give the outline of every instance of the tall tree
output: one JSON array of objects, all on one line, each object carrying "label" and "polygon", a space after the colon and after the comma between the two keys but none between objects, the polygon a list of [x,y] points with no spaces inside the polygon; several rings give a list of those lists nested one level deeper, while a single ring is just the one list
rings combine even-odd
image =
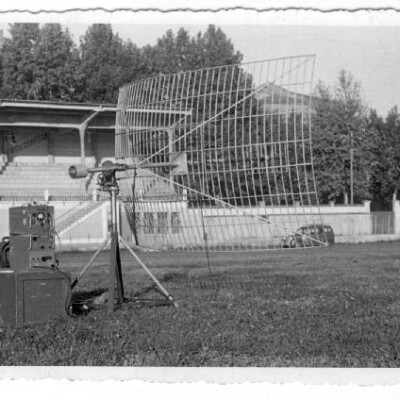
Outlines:
[{"label": "tall tree", "polygon": [[361,201],[370,197],[369,188],[368,145],[366,126],[366,110],[361,97],[361,87],[359,82],[355,80],[351,73],[342,70],[339,75],[337,84],[333,90],[322,83],[317,84],[315,99],[316,106],[313,127],[313,149],[316,178],[322,202],[331,201],[338,201],[346,203]]},{"label": "tall tree", "polygon": [[147,75],[156,74],[160,73],[165,74],[188,70],[241,63],[243,57],[241,53],[235,50],[234,46],[231,41],[221,29],[217,28],[213,25],[209,25],[207,29],[204,33],[200,32],[194,37],[190,37],[189,33],[181,27],[176,34],[172,30],[168,30],[162,37],[158,39],[156,45],[152,46],[146,46],[142,50],[143,61],[148,65]]},{"label": "tall tree", "polygon": [[376,132],[375,137],[375,156],[373,166],[374,189],[376,197],[384,203],[389,203],[397,199],[400,186],[400,116],[397,105],[389,111],[384,123],[381,119],[379,124],[370,117],[370,124],[373,125]]},{"label": "tall tree", "polygon": [[[369,137],[370,148],[371,190],[374,202],[379,208],[389,206],[392,200],[392,196],[396,196],[397,191],[395,183],[400,176],[400,172],[396,167],[400,164],[394,164],[395,148],[388,143],[388,133],[386,121],[378,115],[377,110],[371,109],[368,118],[367,133]],[[397,111],[394,107],[389,114],[390,125],[395,125],[397,118]]]},{"label": "tall tree", "polygon": [[112,31],[111,25],[107,24],[95,24],[90,26],[81,40],[80,47],[82,63],[81,64],[81,70],[83,77],[83,83],[84,97],[85,101],[108,102],[114,103],[117,99],[117,91],[120,83],[121,71],[120,61],[123,50],[122,40]]},{"label": "tall tree", "polygon": [[2,59],[3,63],[3,78],[1,92],[1,96],[5,98],[26,99],[31,97],[31,87],[34,81],[35,47],[39,39],[40,33],[39,24],[15,23],[9,25],[9,31],[10,37],[4,39]]},{"label": "tall tree", "polygon": [[40,100],[54,100],[56,99],[66,101],[74,99],[79,95],[76,91],[76,82],[78,78],[79,58],[78,52],[67,30],[63,30],[60,24],[46,24],[41,27],[40,32],[39,39],[35,45],[34,50],[33,82],[28,94],[29,97]]},{"label": "tall tree", "polygon": [[139,78],[140,76],[140,69],[142,65],[141,60],[141,54],[140,50],[131,40],[123,41],[122,50],[119,61],[120,65],[120,76],[118,77],[118,81],[119,85],[127,83]]},{"label": "tall tree", "polygon": [[223,65],[228,65],[240,63],[243,59],[243,55],[239,51],[235,51],[234,46],[231,41],[222,30],[214,25],[209,25],[207,30],[204,34],[203,38],[198,37],[199,42],[204,45],[204,51],[203,66],[208,67]]},{"label": "tall tree", "polygon": [[187,70],[196,68],[196,65],[191,63],[190,54],[193,50],[191,42],[189,33],[184,28],[180,28],[177,33],[175,41],[176,52],[177,66],[180,70]]},{"label": "tall tree", "polygon": [[155,70],[164,74],[173,73],[179,71],[179,65],[177,57],[177,50],[175,34],[172,30],[168,30],[162,37],[158,39],[154,49],[155,50],[154,57],[152,61]]}]

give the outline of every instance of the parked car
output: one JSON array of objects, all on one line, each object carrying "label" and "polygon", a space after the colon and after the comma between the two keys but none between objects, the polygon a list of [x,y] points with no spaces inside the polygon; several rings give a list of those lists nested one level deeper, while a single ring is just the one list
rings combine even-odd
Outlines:
[{"label": "parked car", "polygon": [[328,225],[309,225],[298,228],[294,234],[288,235],[282,238],[282,247],[288,247],[292,248],[297,247],[305,247],[318,246],[322,243],[326,243],[328,245],[334,245],[334,233],[332,227]]}]

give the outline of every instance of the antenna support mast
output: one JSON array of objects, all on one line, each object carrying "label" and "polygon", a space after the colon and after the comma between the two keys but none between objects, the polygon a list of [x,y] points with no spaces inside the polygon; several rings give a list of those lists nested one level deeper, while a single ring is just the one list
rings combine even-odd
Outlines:
[{"label": "antenna support mast", "polygon": [[[122,243],[133,257],[149,276],[168,300],[171,303],[176,307],[178,306],[173,296],[167,291],[120,234],[117,219],[117,196],[119,192],[118,178],[116,176],[117,172],[136,168],[136,165],[115,164],[110,161],[105,161],[101,167],[89,168],[83,165],[71,166],[68,171],[71,178],[82,178],[91,173],[101,172],[98,178],[98,183],[102,191],[109,193],[111,216],[111,233],[99,247],[99,248],[72,283],[71,288],[75,287],[78,282],[84,275],[104,248],[109,240],[111,241],[110,250],[110,261],[108,281],[108,311],[113,312],[116,304],[121,304],[125,301],[123,280],[121,264],[120,243]],[[149,168],[153,167],[149,164]],[[142,164],[141,168],[145,167]]]}]

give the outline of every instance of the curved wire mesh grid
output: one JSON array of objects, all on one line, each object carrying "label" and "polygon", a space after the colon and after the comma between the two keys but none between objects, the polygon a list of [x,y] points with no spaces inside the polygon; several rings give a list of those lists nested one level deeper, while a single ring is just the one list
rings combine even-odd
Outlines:
[{"label": "curved wire mesh grid", "polygon": [[[235,65],[230,65],[156,76],[125,85],[120,89],[116,125],[116,160],[137,164],[137,169],[126,173],[121,179],[121,194],[136,244],[149,247],[194,250],[241,250],[282,248],[282,238],[302,226],[314,226],[321,223],[313,170],[311,147],[312,81],[314,65],[314,55],[306,55]],[[310,245],[322,245],[320,238],[310,235]]]}]

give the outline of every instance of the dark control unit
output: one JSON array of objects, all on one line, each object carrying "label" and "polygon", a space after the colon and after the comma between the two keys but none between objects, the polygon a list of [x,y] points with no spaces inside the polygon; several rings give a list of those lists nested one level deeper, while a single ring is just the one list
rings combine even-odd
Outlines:
[{"label": "dark control unit", "polygon": [[56,266],[55,247],[54,211],[54,207],[43,205],[26,205],[28,206],[14,207],[10,208],[9,214],[10,236],[10,251],[9,256],[11,268],[16,271],[22,271],[31,268],[50,268]]},{"label": "dark control unit", "polygon": [[70,277],[59,270],[55,252],[54,206],[30,204],[25,206],[10,208],[9,217],[10,234],[9,239],[9,268],[0,268],[0,325],[19,325],[41,322],[53,317],[68,316],[71,293],[71,284]]},{"label": "dark control unit", "polygon": [[42,322],[50,318],[67,316],[70,299],[70,281],[69,277],[59,271],[43,270],[17,272],[10,270],[0,270],[0,326],[9,325],[16,325],[20,326],[26,324]]}]

